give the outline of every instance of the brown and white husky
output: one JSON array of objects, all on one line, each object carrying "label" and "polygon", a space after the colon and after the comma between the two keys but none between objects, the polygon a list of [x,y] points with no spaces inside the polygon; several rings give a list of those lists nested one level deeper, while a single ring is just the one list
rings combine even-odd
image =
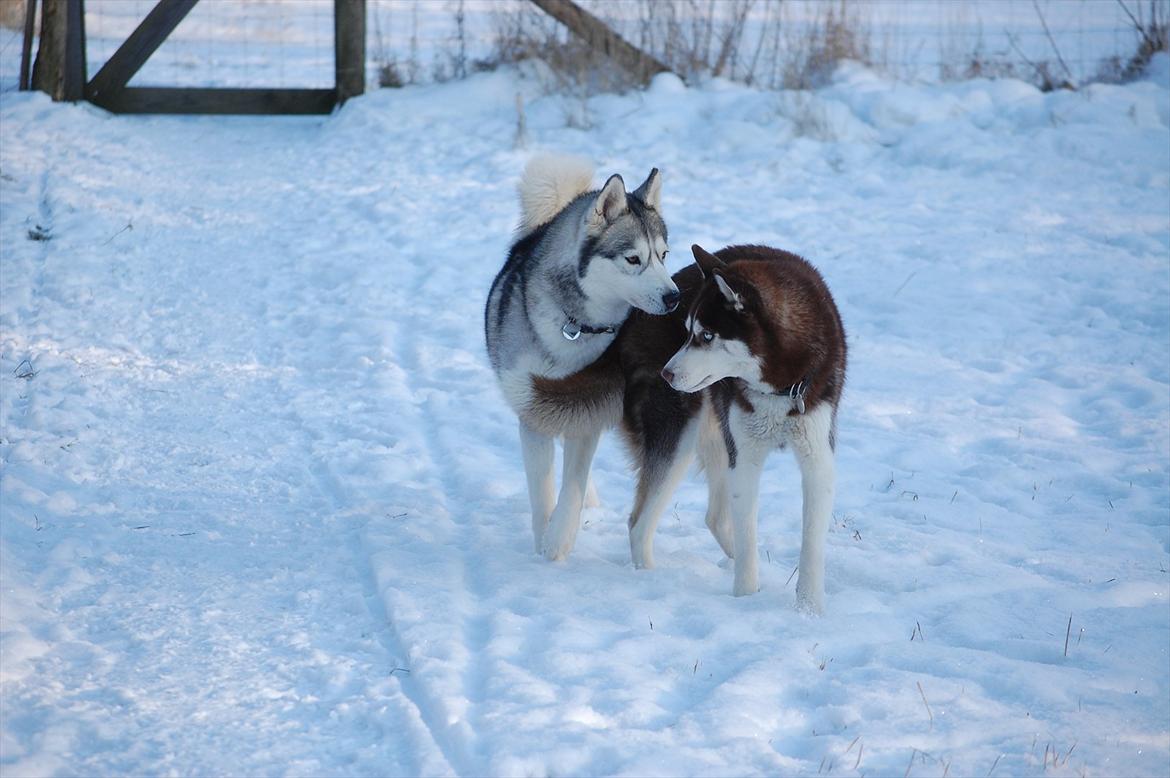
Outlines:
[{"label": "brown and white husky", "polygon": [[841,318],[822,276],[809,263],[794,254],[762,246],[732,246],[711,254],[696,245],[692,247],[696,262],[673,276],[683,298],[675,314],[654,317],[635,312],[622,330],[620,359],[625,379],[623,428],[640,470],[637,491],[629,523],[631,553],[636,567],[653,567],[652,539],[658,519],[697,450],[709,483],[706,523],[727,555],[734,559],[734,595],[747,595],[758,591],[757,524],[759,481],[769,452],[791,445],[802,475],[803,523],[797,590],[798,607],[819,613],[824,605],[824,550],[834,497],[836,412],[845,381],[846,343]]}]

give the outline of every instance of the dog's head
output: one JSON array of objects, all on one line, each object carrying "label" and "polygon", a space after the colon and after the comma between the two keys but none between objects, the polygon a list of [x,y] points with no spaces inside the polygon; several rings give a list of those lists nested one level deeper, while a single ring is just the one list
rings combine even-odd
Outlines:
[{"label": "dog's head", "polygon": [[759,350],[762,338],[758,295],[748,279],[717,257],[696,245],[691,248],[705,281],[692,303],[685,321],[687,338],[680,350],[669,360],[661,372],[663,377],[674,389],[684,392],[697,392],[721,379],[731,377],[743,379],[750,385],[760,385],[763,379],[763,357]]},{"label": "dog's head", "polygon": [[582,246],[578,264],[578,277],[582,288],[591,298],[618,297],[632,306],[651,314],[664,314],[676,309],[680,294],[664,264],[668,249],[666,227],[660,215],[661,176],[655,167],[641,185],[629,194],[620,175],[611,176],[584,215],[586,239]]}]

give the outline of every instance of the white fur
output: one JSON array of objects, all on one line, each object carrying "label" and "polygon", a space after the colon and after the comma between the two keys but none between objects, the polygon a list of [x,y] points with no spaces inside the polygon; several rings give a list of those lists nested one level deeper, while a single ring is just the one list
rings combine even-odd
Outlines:
[{"label": "white fur", "polygon": [[[664,263],[667,247],[660,238],[655,240],[655,245],[650,245],[645,238],[637,238],[634,242],[634,251],[641,259],[642,265],[629,265],[624,259],[595,261],[591,263],[580,283],[587,299],[593,301],[617,298],[626,304],[655,315],[667,313],[663,300],[665,294],[678,291]],[[604,316],[599,310],[597,316]]]},{"label": "white fur", "polygon": [[726,554],[734,559],[734,596],[753,594],[759,589],[757,536],[759,483],[768,454],[782,445],[791,445],[801,472],[802,494],[802,535],[797,588],[797,607],[816,614],[824,608],[825,541],[833,505],[835,476],[834,455],[830,444],[833,410],[830,404],[822,402],[805,414],[790,416],[793,401],[786,396],[750,391],[749,398],[755,411],[749,413],[733,403],[728,421],[737,452],[736,466],[730,468],[727,449],[708,397],[704,401],[701,420],[684,432],[664,474],[636,508],[630,531],[631,552],[635,567],[650,567],[653,563],[652,544],[653,532],[659,516],[697,444],[709,489],[706,523]]},{"label": "white fur", "polygon": [[554,438],[539,434],[522,421],[519,426],[522,451],[532,512],[532,527],[537,554],[542,551],[542,538],[555,505],[555,490],[554,469],[555,449]]},{"label": "white fur", "polygon": [[790,417],[791,401],[786,397],[754,393],[750,397],[756,412],[748,414],[737,406],[732,407],[730,421],[732,434],[738,449],[738,465],[727,472],[730,495],[730,518],[733,529],[735,569],[733,592],[737,597],[758,591],[758,554],[756,540],[759,482],[767,453],[782,444],[790,444],[802,472],[802,537],[797,586],[797,606],[817,614],[824,608],[824,555],[827,530],[831,517],[835,478],[834,457],[830,441],[833,407],[823,402],[806,414]]},{"label": "white fur", "polygon": [[699,459],[708,481],[708,504],[705,520],[707,526],[728,558],[734,559],[734,542],[730,522],[730,504],[727,480],[729,468],[729,457],[718,419],[712,410],[709,396],[704,396],[703,418],[700,425],[699,448]]},{"label": "white fur", "polygon": [[634,193],[642,198],[643,202],[652,208],[657,211],[661,211],[661,187],[662,177],[660,173],[653,170],[651,174],[647,179]]},{"label": "white fur", "polygon": [[722,275],[715,274],[715,278],[717,286],[721,293],[728,302],[732,303],[736,311],[743,311],[744,307],[740,295],[731,288]]},{"label": "white fur", "polygon": [[600,234],[610,224],[626,211],[628,207],[626,192],[623,180],[619,175],[612,175],[599,193],[586,218],[587,229],[594,234]]},{"label": "white fur", "polygon": [[585,501],[590,472],[590,466],[600,438],[601,430],[599,429],[583,436],[564,440],[562,487],[544,534],[542,550],[547,559],[553,561],[565,559],[573,547],[580,522],[580,515]]},{"label": "white fur", "polygon": [[569,155],[542,154],[534,157],[527,164],[519,185],[519,196],[521,208],[521,222],[517,231],[522,235],[549,221],[571,201],[591,188],[594,171],[592,164],[583,158]]},{"label": "white fur", "polygon": [[826,404],[801,417],[803,422],[792,439],[792,446],[801,470],[803,503],[802,516],[802,539],[797,587],[797,606],[816,614],[824,610],[824,577],[826,536],[832,513],[835,489],[835,457],[830,443],[832,412]]},{"label": "white fur", "polygon": [[[758,385],[762,379],[762,370],[758,358],[752,354],[746,343],[738,340],[728,340],[715,335],[713,340],[701,346],[693,345],[691,339],[665,364],[664,371],[674,375],[669,384],[677,390],[684,392],[697,392],[723,378],[731,376],[742,378],[751,385]],[[700,322],[692,321],[691,327],[693,336],[700,337],[703,328]]]}]

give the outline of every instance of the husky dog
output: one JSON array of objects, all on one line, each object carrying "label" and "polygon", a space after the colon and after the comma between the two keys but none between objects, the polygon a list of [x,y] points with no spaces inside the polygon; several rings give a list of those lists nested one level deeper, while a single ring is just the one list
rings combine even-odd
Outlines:
[{"label": "husky dog", "polygon": [[[579,159],[562,157],[539,157],[528,163],[519,187],[522,217],[517,239],[490,290],[485,311],[485,335],[490,362],[509,405],[519,417],[520,439],[532,512],[532,526],[536,550],[551,560],[562,559],[572,550],[586,493],[591,463],[602,430],[617,425],[621,418],[623,383],[614,342],[632,307],[659,316],[675,309],[681,296],[665,267],[668,234],[660,213],[661,178],[656,168],[634,192],[628,194],[620,175],[612,175],[600,190],[590,190],[593,168]],[[554,440],[559,437],[564,441],[563,473],[559,499],[554,492]]]},{"label": "husky dog", "polygon": [[760,246],[732,246],[711,254],[693,245],[696,263],[675,275],[684,303],[672,316],[648,317],[635,314],[623,330],[620,356],[626,380],[623,429],[639,466],[639,482],[629,525],[632,557],[636,567],[653,567],[652,536],[661,513],[697,449],[708,479],[709,495],[706,523],[726,554],[734,559],[734,595],[746,595],[758,590],[756,534],[759,482],[768,452],[791,444],[802,474],[803,520],[797,599],[803,610],[822,611],[824,598],[824,546],[833,503],[836,411],[845,380],[846,344],[841,318],[823,278],[808,262],[790,253]]}]

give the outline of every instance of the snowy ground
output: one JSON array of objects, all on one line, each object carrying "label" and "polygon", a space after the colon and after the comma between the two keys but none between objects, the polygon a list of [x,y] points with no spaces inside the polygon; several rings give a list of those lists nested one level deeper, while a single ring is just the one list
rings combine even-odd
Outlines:
[{"label": "snowy ground", "polygon": [[[563,102],[512,71],[359,98],[330,118],[112,117],[91,106],[52,105],[43,95],[0,92],[0,488],[0,771],[10,776],[102,774],[478,775],[497,774],[1168,775],[1170,764],[1170,67],[1162,59],[1155,81],[1047,95],[1014,81],[906,87],[853,68],[816,96],[764,94],[717,82],[692,90],[664,76],[647,93]],[[829,278],[850,335],[850,374],[840,422],[838,506],[829,540],[826,615],[810,619],[794,611],[791,575],[798,552],[799,484],[787,455],[774,456],[763,483],[760,594],[730,598],[730,572],[702,523],[705,490],[697,477],[684,486],[658,531],[658,570],[632,570],[624,530],[633,484],[616,435],[605,438],[595,468],[604,507],[590,511],[572,558],[552,565],[533,555],[514,419],[499,398],[483,353],[480,309],[515,222],[514,183],[534,149],[574,150],[635,181],[659,165],[677,268],[691,243],[766,242],[804,254]],[[528,147],[514,147],[516,91],[527,94]]]}]

